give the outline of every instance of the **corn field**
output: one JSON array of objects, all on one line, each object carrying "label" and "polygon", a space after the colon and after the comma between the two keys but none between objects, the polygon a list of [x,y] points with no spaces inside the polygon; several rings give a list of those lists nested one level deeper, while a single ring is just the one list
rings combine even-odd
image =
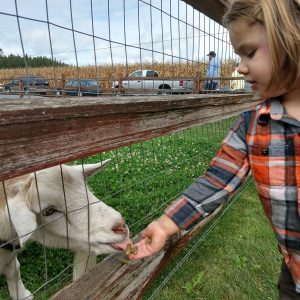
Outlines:
[{"label": "corn field", "polygon": [[[158,62],[152,63],[147,63],[147,62],[142,65],[139,63],[125,65],[121,64],[111,65],[100,65],[96,67],[91,65],[79,67],[74,66],[62,67],[55,67],[55,69],[51,67],[33,68],[27,68],[27,73],[38,76],[42,76],[49,79],[50,86],[52,88],[61,86],[61,81],[63,77],[65,79],[76,78],[98,79],[100,85],[105,91],[109,92],[111,89],[113,81],[121,77],[125,77],[132,72],[139,69],[151,69],[159,71],[160,77],[169,78],[192,78],[205,80],[206,64],[205,62],[193,63],[175,64]],[[23,67],[16,69],[0,69],[0,83],[4,83],[20,76],[26,75],[26,71]],[[221,65],[221,77],[224,78],[229,77],[235,68],[235,60],[229,60]],[[229,84],[229,80],[223,79],[220,82],[220,86]]]}]

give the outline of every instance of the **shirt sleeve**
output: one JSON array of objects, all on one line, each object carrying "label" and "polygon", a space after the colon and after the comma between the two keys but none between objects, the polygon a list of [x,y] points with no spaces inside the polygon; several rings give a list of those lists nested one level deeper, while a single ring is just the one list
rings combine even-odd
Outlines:
[{"label": "shirt sleeve", "polygon": [[205,217],[211,213],[220,205],[224,203],[228,200],[230,195],[234,193],[241,185],[244,181],[250,169],[245,138],[245,124],[243,115],[241,115],[229,132],[215,158],[211,161],[210,165],[203,176],[199,177],[196,181],[183,192],[182,196],[176,200],[165,210],[165,214],[169,216],[181,229],[189,229]]}]

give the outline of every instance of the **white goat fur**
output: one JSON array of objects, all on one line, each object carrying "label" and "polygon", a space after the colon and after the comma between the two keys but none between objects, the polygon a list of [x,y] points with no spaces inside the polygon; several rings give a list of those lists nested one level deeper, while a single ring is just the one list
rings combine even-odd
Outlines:
[{"label": "white goat fur", "polygon": [[[108,206],[94,196],[88,188],[84,179],[89,176],[101,170],[110,160],[94,164],[84,164],[84,173],[81,165],[75,166],[65,165],[53,167],[36,172],[36,177],[33,173],[5,181],[3,186],[0,182],[0,222],[1,226],[0,241],[10,241],[23,247],[25,242],[29,239],[37,241],[49,247],[64,248],[75,251],[75,266],[74,279],[80,277],[85,270],[95,264],[96,255],[119,251],[112,247],[114,243],[119,243],[128,238],[128,230],[119,212]],[[25,288],[20,277],[19,263],[16,256],[16,252],[0,248],[0,272],[6,276],[10,295],[13,299],[33,299],[32,293]],[[125,230],[112,230],[117,227]]]}]

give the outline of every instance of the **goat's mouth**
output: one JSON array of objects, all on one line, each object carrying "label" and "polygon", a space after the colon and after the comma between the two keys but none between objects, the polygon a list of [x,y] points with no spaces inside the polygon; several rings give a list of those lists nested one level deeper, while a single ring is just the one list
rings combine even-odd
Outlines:
[{"label": "goat's mouth", "polygon": [[110,244],[111,247],[119,251],[123,251],[127,249],[126,248],[128,245],[129,244],[133,245],[133,242],[129,239],[131,238],[126,237],[128,238],[126,238],[121,242],[120,243]]},{"label": "goat's mouth", "polygon": [[[118,243],[100,242],[94,243],[90,243],[90,246],[88,247],[84,247],[81,251],[92,253],[96,255],[105,254],[115,253],[118,252],[122,252],[126,251],[126,248],[128,245],[129,244],[133,245],[133,242],[128,238],[127,238],[123,241]],[[78,251],[78,249],[74,248],[73,249],[74,251]]]},{"label": "goat's mouth", "polygon": [[129,237],[129,235],[123,236],[123,239],[119,242],[108,242],[100,241],[92,243],[91,241],[89,251],[96,253],[94,254],[99,254],[99,249],[101,252],[102,253],[111,253],[117,251],[125,251],[128,244],[134,245],[133,244],[133,243]]}]

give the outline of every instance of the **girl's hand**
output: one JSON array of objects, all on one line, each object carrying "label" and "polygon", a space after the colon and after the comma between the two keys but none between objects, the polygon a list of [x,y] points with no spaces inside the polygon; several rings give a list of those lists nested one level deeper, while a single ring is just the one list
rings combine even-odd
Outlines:
[{"label": "girl's hand", "polygon": [[163,214],[158,220],[154,221],[147,226],[145,230],[141,234],[141,240],[132,247],[138,247],[137,254],[130,254],[129,259],[135,260],[154,255],[158,252],[164,247],[167,240],[170,235],[176,233],[180,230],[178,226],[167,216]]}]

